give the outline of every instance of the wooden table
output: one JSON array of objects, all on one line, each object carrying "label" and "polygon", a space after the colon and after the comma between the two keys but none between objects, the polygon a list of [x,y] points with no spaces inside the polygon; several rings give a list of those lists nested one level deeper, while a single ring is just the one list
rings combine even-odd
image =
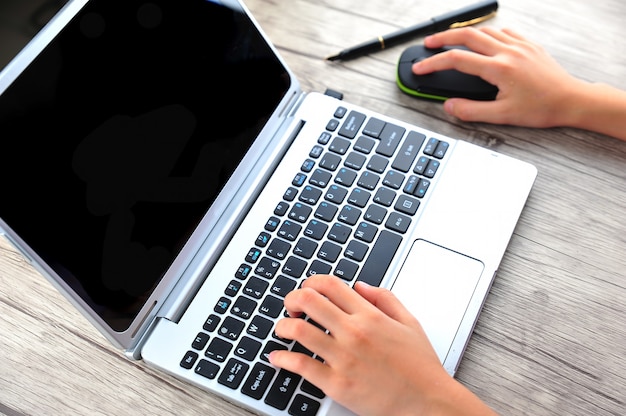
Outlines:
[{"label": "wooden table", "polygon": [[[307,90],[335,89],[344,93],[346,100],[536,164],[539,174],[456,377],[502,415],[625,415],[626,407],[626,143],[590,132],[563,128],[542,130],[461,122],[446,115],[440,104],[416,99],[401,93],[395,84],[394,65],[404,45],[346,63],[328,63],[323,58],[343,48],[471,3],[465,0],[434,2],[423,0],[298,0],[280,1],[247,0],[247,4]],[[8,415],[45,414],[159,415],[163,414],[248,415],[246,411],[202,391],[147,368],[142,362],[132,362],[107,342],[54,288],[2,239],[0,243],[0,411]],[[586,80],[602,81],[626,90],[626,40],[623,30],[626,2],[619,0],[588,1],[584,0],[501,0],[499,14],[487,23],[496,27],[509,27],[542,44],[568,71]]]}]

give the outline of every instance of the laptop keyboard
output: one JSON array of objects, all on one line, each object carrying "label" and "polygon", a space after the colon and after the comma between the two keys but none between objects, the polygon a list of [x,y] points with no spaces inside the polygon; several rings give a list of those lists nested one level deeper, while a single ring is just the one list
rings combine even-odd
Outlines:
[{"label": "laptop keyboard", "polygon": [[267,355],[275,349],[291,349],[322,360],[300,344],[277,337],[273,330],[275,320],[284,314],[283,298],[306,278],[314,274],[333,274],[352,284],[359,280],[378,287],[427,191],[450,144],[401,127],[340,106],[319,136],[291,183],[277,202],[274,211],[242,257],[240,266],[233,273],[233,278],[194,339],[190,341],[190,349],[181,360],[181,366],[244,394],[279,410],[287,410],[290,415],[315,416],[325,395],[322,391],[296,374],[270,366]]}]

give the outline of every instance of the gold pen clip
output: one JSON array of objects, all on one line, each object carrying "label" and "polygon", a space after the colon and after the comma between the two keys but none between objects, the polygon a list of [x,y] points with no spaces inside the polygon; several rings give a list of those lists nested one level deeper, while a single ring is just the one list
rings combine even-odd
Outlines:
[{"label": "gold pen clip", "polygon": [[489,19],[495,16],[496,15],[496,11],[495,11],[483,16],[463,22],[458,22],[451,24],[449,28],[451,29],[464,27],[474,25]]}]

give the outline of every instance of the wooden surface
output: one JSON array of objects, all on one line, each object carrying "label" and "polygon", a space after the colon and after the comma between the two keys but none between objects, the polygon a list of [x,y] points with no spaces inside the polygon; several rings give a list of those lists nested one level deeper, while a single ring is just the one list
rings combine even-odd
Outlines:
[{"label": "wooden surface", "polygon": [[[248,0],[247,4],[307,90],[323,91],[328,87],[344,92],[345,100],[529,161],[537,166],[539,174],[456,377],[502,415],[625,415],[626,407],[626,143],[584,131],[558,128],[545,130],[463,123],[445,115],[440,104],[418,100],[402,94],[395,84],[395,61],[405,45],[346,63],[327,63],[322,58],[343,48],[471,3],[466,0],[435,2],[423,0]],[[8,415],[104,414],[109,415],[144,414],[246,415],[250,413],[127,358],[110,346],[94,328],[2,239],[0,243],[0,411]],[[584,0],[501,0],[499,14],[487,24],[497,27],[509,27],[542,44],[566,69],[583,79],[605,82],[626,90],[626,38],[622,35],[626,4],[623,0],[588,1]]]}]

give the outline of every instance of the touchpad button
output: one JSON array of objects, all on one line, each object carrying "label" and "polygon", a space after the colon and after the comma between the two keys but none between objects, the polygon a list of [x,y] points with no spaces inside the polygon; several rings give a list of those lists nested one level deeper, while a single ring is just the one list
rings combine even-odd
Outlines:
[{"label": "touchpad button", "polygon": [[420,322],[435,350],[441,362],[443,363],[473,294],[484,267],[482,262],[423,240],[416,240],[413,245],[395,281],[391,290],[403,304]]}]

